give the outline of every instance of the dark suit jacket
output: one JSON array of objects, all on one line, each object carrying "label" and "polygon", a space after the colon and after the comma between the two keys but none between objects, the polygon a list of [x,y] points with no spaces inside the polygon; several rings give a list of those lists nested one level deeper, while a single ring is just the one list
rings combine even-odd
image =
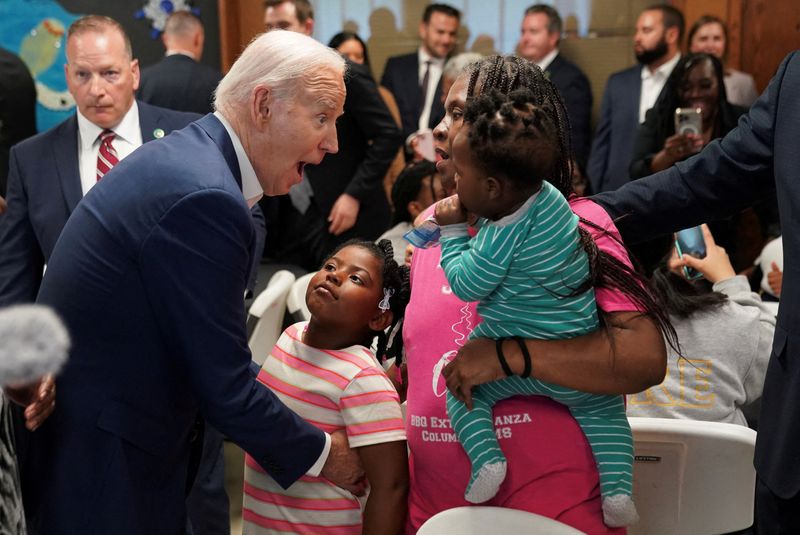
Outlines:
[{"label": "dark suit jacket", "polygon": [[117,165],[78,205],[55,246],[37,301],[53,307],[65,321],[73,340],[70,360],[59,378],[57,408],[53,415],[53,447],[42,471],[40,490],[45,517],[42,533],[180,533],[185,522],[185,492],[191,426],[200,411],[214,427],[243,447],[280,485],[289,486],[312,466],[323,450],[324,434],[289,411],[251,372],[242,299],[256,239],[252,218],[241,191],[239,168],[231,139],[218,119],[210,115],[156,142],[146,144]]},{"label": "dark suit jacket", "polygon": [[167,108],[180,111],[189,111],[201,114],[213,112],[213,93],[222,77],[220,72],[183,54],[174,54],[164,57],[161,61],[142,70],[140,86],[137,93],[137,98],[148,103]]},{"label": "dark suit jacket", "polygon": [[11,146],[36,133],[36,89],[32,78],[26,66],[18,56],[0,47],[0,196],[5,196],[9,162],[9,153]]},{"label": "dark suit jacket", "polygon": [[[38,292],[44,264],[48,262],[56,242],[67,220],[82,197],[78,157],[78,117],[74,115],[55,127],[15,146],[11,152],[6,214],[0,218],[0,306],[34,301]],[[141,138],[145,144],[154,139],[154,130],[160,129],[166,132],[182,128],[199,117],[195,114],[171,111],[138,102]]]},{"label": "dark suit jacket", "polygon": [[587,167],[587,174],[594,192],[612,191],[630,181],[629,169],[636,131],[639,125],[639,106],[641,91],[641,66],[638,65],[611,75],[606,85],[601,106],[601,117],[598,124]]},{"label": "dark suit jacket", "polygon": [[564,100],[570,122],[573,155],[583,170],[585,167],[589,152],[591,140],[591,120],[592,98],[591,88],[588,80],[584,73],[574,64],[558,54],[547,68],[546,72],[549,78],[558,89]]},{"label": "dark suit jacket", "polygon": [[759,477],[774,494],[787,500],[800,492],[800,362],[800,219],[800,148],[797,141],[800,136],[800,54],[796,51],[786,58],[764,93],[740,121],[739,126],[722,139],[713,141],[699,154],[655,175],[632,182],[616,192],[603,194],[594,198],[615,218],[625,240],[634,242],[731,215],[743,207],[777,192],[783,234],[784,254],[784,277],[772,355],[765,380],[755,457],[755,464]]},{"label": "dark suit jacket", "polygon": [[348,72],[345,83],[347,93],[344,105],[344,115],[337,121],[338,153],[326,155],[321,164],[307,167],[305,171],[313,190],[315,203],[321,215],[326,219],[334,203],[342,193],[347,193],[360,201],[360,208],[355,227],[335,240],[339,242],[354,236],[374,241],[389,225],[391,212],[383,187],[383,179],[402,142],[401,135],[368,70],[364,67],[348,62]]},{"label": "dark suit jacket", "polygon": [[[419,121],[424,103],[421,96],[418,52],[405,55],[390,57],[387,62],[380,84],[390,90],[394,96],[400,112],[404,139],[419,129]],[[441,101],[442,81],[440,77],[431,107],[430,119],[428,125],[432,129],[439,123],[444,116],[444,108]]]}]

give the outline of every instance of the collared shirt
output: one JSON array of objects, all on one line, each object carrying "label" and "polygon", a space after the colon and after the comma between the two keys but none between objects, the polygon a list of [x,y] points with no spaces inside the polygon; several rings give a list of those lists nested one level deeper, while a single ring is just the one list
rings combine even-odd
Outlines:
[{"label": "collared shirt", "polygon": [[[220,121],[226,130],[231,139],[236,155],[240,170],[242,182],[242,193],[250,208],[263,196],[263,189],[259,182],[253,167],[238,136],[230,124],[218,110],[213,113]],[[331,439],[329,434],[325,432],[325,444],[320,456],[313,466],[305,474],[314,477],[319,476],[330,452],[331,444]]]},{"label": "collared shirt", "polygon": [[419,67],[418,76],[418,80],[420,87],[426,71],[426,62],[430,61],[430,66],[427,91],[418,124],[419,130],[424,130],[429,128],[428,124],[430,119],[431,111],[434,101],[436,90],[442,74],[446,58],[436,58],[427,53],[423,47],[418,48],[418,61]]},{"label": "collared shirt", "polygon": [[223,125],[231,139],[236,155],[241,175],[242,187],[242,193],[249,207],[252,208],[263,196],[263,189],[258,179],[254,169],[238,136],[228,121],[218,110],[213,113],[220,121]]},{"label": "collared shirt", "polygon": [[559,53],[558,48],[554,48],[552,51],[542,58],[542,60],[534,63],[543,71],[545,71],[556,57]]},{"label": "collared shirt", "polygon": [[[97,183],[97,162],[100,146],[99,135],[105,130],[90,121],[77,110],[78,128],[78,154],[79,170],[83,195],[87,194],[90,189]],[[138,107],[135,99],[132,105],[119,124],[110,129],[117,135],[112,142],[119,162],[129,155],[143,143],[139,120]]]},{"label": "collared shirt", "polygon": [[663,64],[654,71],[645,66],[641,71],[641,91],[639,111],[639,122],[644,123],[646,112],[654,105],[664,86],[668,77],[680,59],[681,54],[676,54],[673,58]]},{"label": "collared shirt", "polygon": [[198,61],[194,54],[189,51],[180,49],[170,49],[166,51],[165,56],[179,55],[183,55],[188,57],[196,61]]}]

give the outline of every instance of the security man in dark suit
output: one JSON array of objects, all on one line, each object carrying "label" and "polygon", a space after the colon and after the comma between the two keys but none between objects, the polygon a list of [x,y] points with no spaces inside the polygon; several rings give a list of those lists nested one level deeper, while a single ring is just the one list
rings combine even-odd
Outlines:
[{"label": "security man in dark suit", "polygon": [[579,165],[583,170],[589,152],[591,135],[590,128],[592,101],[591,88],[587,77],[576,65],[563,57],[558,48],[562,30],[562,21],[558,12],[550,5],[538,4],[526,9],[522,23],[520,40],[518,46],[519,55],[536,64],[544,71],[557,88],[564,100],[566,110],[569,116],[573,154]]},{"label": "security man in dark suit", "polygon": [[171,14],[166,22],[162,36],[162,41],[166,50],[166,56],[159,62],[143,69],[137,97],[144,102],[179,111],[188,111],[203,114],[212,112],[213,93],[222,77],[219,71],[207,65],[200,63],[204,44],[204,30],[201,21],[189,11],[178,11]]}]

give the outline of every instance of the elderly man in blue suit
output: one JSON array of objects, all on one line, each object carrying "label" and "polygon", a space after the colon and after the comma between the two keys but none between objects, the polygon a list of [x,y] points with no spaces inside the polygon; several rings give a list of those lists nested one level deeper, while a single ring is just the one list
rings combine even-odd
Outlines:
[{"label": "elderly man in blue suit", "polygon": [[249,364],[242,300],[256,245],[256,233],[249,209],[263,194],[280,195],[301,180],[304,164],[318,164],[326,153],[337,151],[336,120],[342,112],[344,62],[339,55],[305,36],[279,32],[258,37],[242,54],[217,90],[216,113],[141,148],[119,163],[77,205],[54,248],[37,299],[51,306],[63,317],[73,339],[73,353],[58,383],[57,408],[51,417],[54,439],[38,470],[42,480],[36,489],[43,512],[42,532],[97,533],[177,533],[183,528],[186,512],[184,496],[190,474],[190,439],[199,414],[249,452],[279,483],[288,486],[306,473],[320,474],[357,492],[361,473],[343,435],[327,435],[298,418],[257,382]]},{"label": "elderly man in blue suit", "polygon": [[601,113],[587,166],[587,173],[594,193],[615,190],[630,180],[629,166],[631,162],[635,136],[639,126],[644,120],[646,111],[652,107],[661,93],[669,76],[680,58],[680,49],[684,28],[683,13],[671,6],[664,4],[647,7],[638,17],[634,39],[634,51],[639,64],[611,75],[607,82],[601,106]]}]

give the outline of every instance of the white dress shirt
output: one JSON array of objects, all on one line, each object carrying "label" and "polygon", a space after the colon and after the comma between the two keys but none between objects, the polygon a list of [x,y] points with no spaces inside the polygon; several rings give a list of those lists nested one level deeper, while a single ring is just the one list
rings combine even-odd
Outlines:
[{"label": "white dress shirt", "polygon": [[[78,153],[79,169],[83,196],[97,183],[97,161],[100,145],[98,136],[105,130],[90,121],[77,110],[78,128]],[[112,141],[112,145],[115,150],[119,161],[123,160],[142,144],[142,138],[137,104],[134,100],[132,105],[119,124],[110,129],[117,135]]]},{"label": "white dress shirt", "polygon": [[542,60],[534,63],[543,71],[545,71],[556,57],[559,52],[558,48],[554,48],[552,51],[542,58]]},{"label": "white dress shirt", "polygon": [[428,124],[430,119],[432,107],[434,103],[435,93],[441,77],[446,58],[436,58],[427,53],[423,47],[418,48],[418,62],[419,66],[418,79],[418,85],[421,86],[425,72],[427,67],[426,62],[430,61],[430,66],[427,91],[418,124],[419,130],[424,130],[429,128]]},{"label": "white dress shirt", "polygon": [[[252,165],[238,136],[229,123],[219,111],[213,113],[220,121],[226,130],[231,139],[236,155],[240,170],[242,183],[242,193],[250,208],[263,196],[263,190]],[[321,454],[316,462],[305,474],[314,477],[319,476],[330,452],[331,442],[330,434],[325,433],[325,444]]]},{"label": "white dress shirt", "polygon": [[644,123],[646,112],[654,105],[664,86],[667,79],[680,59],[681,54],[676,54],[673,58],[663,64],[654,71],[652,71],[646,66],[641,69],[641,91],[639,111],[639,123]]}]

